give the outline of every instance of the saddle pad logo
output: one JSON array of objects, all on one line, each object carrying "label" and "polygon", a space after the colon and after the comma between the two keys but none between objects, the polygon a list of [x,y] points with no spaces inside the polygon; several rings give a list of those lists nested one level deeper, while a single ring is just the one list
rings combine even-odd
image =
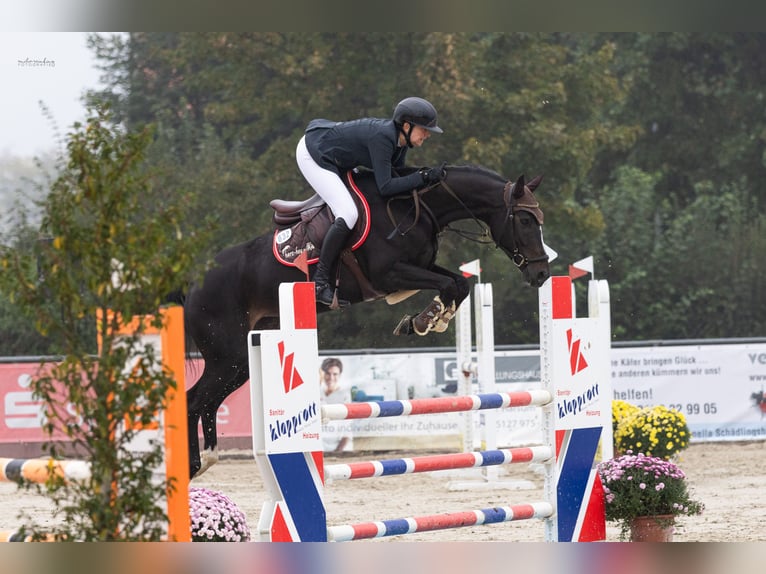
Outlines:
[{"label": "saddle pad logo", "polygon": [[278,342],[278,349],[284,387],[285,395],[304,383],[304,380],[295,368],[294,363],[295,354],[293,353],[286,354],[284,341]]},{"label": "saddle pad logo", "polygon": [[572,329],[566,330],[568,350],[569,350],[571,375],[573,375],[581,371],[586,368],[588,364],[580,348],[581,346],[581,339],[573,339]]}]

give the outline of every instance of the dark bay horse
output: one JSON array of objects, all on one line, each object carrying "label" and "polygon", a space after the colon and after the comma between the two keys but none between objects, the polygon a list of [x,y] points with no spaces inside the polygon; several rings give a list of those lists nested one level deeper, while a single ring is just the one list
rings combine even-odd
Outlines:
[{"label": "dark bay horse", "polygon": [[[378,294],[395,297],[397,293],[430,290],[438,293],[425,310],[413,316],[406,315],[395,332],[425,334],[431,331],[444,331],[460,302],[470,293],[467,278],[435,264],[439,234],[453,221],[471,219],[479,223],[497,247],[505,252],[530,286],[539,287],[549,278],[549,265],[541,234],[543,214],[533,192],[540,182],[540,176],[525,184],[524,176],[513,182],[490,170],[479,166],[446,166],[444,180],[428,189],[389,201],[378,194],[371,172],[354,175],[357,187],[363,192],[370,207],[370,230],[366,241],[354,251],[360,268]],[[190,290],[184,305],[187,331],[205,360],[204,372],[187,394],[189,433],[190,476],[200,473],[217,461],[216,412],[224,399],[249,379],[246,335],[250,329],[279,329],[278,285],[283,282],[306,281],[304,271],[277,262],[272,250],[274,231],[220,251],[201,283]],[[341,266],[339,288],[340,296],[353,304],[365,300],[362,289],[353,274]],[[198,424],[202,420],[204,451],[199,451]],[[318,312],[328,311],[328,307],[319,304]]]}]

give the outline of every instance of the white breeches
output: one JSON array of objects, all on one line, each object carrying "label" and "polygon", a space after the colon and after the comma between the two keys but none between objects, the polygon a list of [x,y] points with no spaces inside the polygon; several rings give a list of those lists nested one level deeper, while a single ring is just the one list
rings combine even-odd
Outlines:
[{"label": "white breeches", "polygon": [[299,141],[296,150],[296,159],[299,167],[304,177],[315,191],[328,205],[336,218],[343,218],[349,228],[353,228],[356,223],[358,216],[357,208],[348,190],[341,179],[335,172],[323,168],[314,161],[307,149],[304,136]]}]

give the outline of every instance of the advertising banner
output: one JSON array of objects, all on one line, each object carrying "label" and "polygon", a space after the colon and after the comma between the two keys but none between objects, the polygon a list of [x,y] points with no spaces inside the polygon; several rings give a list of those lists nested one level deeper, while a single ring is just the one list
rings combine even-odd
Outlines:
[{"label": "advertising banner", "polygon": [[[692,442],[711,441],[763,440],[766,436],[766,343],[611,347],[612,398],[626,401],[639,406],[663,405],[683,411],[692,434]],[[344,365],[340,383],[348,387],[355,401],[451,396],[457,395],[459,372],[455,352],[446,349],[442,352],[374,354],[337,354]],[[29,387],[39,365],[22,363],[0,363],[0,442],[43,442],[45,438],[42,432],[43,414]],[[402,436],[436,434],[454,435],[462,432],[461,412],[431,416],[343,422],[355,436]],[[538,350],[496,350],[495,371],[498,392],[539,389],[540,365]],[[509,446],[539,443],[539,408],[522,408],[498,411],[498,445]],[[249,385],[245,384],[228,398],[218,411],[219,437],[249,437],[251,433]],[[202,373],[202,360],[187,361],[186,380],[189,387]],[[316,371],[307,375],[306,384],[318,384]],[[478,384],[474,380],[474,392],[478,392]]]},{"label": "advertising banner", "polygon": [[766,438],[766,404],[764,400],[764,388],[766,384],[766,344],[733,344],[729,345],[679,346],[627,348],[614,348],[611,355],[614,398],[640,406],[664,405],[676,409],[685,415],[694,441],[727,441],[761,439]]},{"label": "advertising banner", "polygon": [[265,454],[321,451],[321,414],[319,409],[316,376],[317,357],[316,352],[316,331],[310,330],[260,331],[262,388],[263,392],[263,413],[265,444]]}]

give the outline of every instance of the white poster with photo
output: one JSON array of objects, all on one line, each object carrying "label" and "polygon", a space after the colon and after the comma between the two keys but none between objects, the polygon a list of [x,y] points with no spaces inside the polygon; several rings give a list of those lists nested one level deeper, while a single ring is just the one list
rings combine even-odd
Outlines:
[{"label": "white poster with photo", "polygon": [[[414,353],[342,355],[343,369],[342,385],[348,389],[354,402],[427,398],[457,396],[459,372],[455,353]],[[344,431],[352,430],[355,437],[415,436],[438,435],[460,435],[463,431],[465,413],[445,413],[425,416],[393,417],[352,421],[347,421]],[[498,351],[495,356],[496,392],[519,391],[540,388],[539,354],[535,351]],[[540,443],[541,439],[541,413],[538,407],[519,407],[497,411],[497,443],[501,447]],[[481,422],[479,416],[472,416],[475,447],[481,447]],[[479,393],[478,380],[473,380],[473,393]]]}]

